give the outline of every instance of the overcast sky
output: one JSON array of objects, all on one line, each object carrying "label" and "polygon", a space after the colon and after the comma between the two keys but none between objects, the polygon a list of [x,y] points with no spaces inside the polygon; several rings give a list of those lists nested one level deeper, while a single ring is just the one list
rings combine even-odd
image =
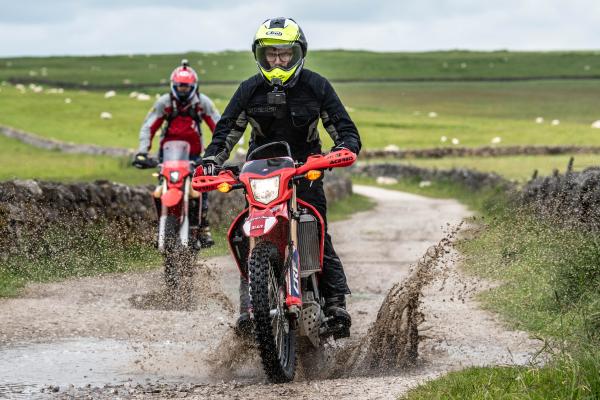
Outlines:
[{"label": "overcast sky", "polygon": [[23,55],[77,55],[184,52],[189,50],[198,51],[242,50],[249,49],[254,32],[264,19],[277,16],[292,16],[302,27],[307,37],[310,49],[364,49],[378,51],[416,51],[454,49],[490,50],[501,49],[524,50],[600,49],[600,0],[352,0],[336,1],[314,0],[281,1],[245,0],[177,1],[139,0],[0,0],[0,57]]}]

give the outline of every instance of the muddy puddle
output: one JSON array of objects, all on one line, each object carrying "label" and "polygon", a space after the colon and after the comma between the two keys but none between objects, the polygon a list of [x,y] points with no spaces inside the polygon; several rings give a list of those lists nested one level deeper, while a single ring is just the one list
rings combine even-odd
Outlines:
[{"label": "muddy puddle", "polygon": [[[207,384],[221,381],[208,368],[202,356],[207,350],[204,343],[166,341],[153,343],[142,342],[138,343],[118,340],[87,338],[73,338],[65,340],[45,343],[30,343],[6,346],[0,350],[0,398],[22,398],[41,397],[52,392],[64,392],[74,387],[96,387],[126,385],[142,385],[152,382],[156,384]],[[243,380],[255,376],[255,371],[236,370],[236,380]]]}]

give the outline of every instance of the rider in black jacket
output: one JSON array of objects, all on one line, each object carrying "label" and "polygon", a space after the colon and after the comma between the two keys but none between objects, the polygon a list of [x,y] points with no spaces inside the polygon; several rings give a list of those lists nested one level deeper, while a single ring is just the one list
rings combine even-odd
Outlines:
[{"label": "rider in black jacket", "polygon": [[[347,148],[358,155],[361,147],[361,141],[356,127],[328,80],[318,74],[303,68],[304,60],[307,50],[307,42],[301,29],[294,20],[287,18],[273,18],[262,23],[257,32],[252,48],[260,73],[241,83],[216,126],[211,143],[207,146],[203,159],[207,172],[213,171],[212,164],[220,165],[228,159],[231,151],[243,134],[249,122],[252,128],[249,151],[270,142],[284,141],[289,144],[294,160],[304,162],[310,154],[320,154],[322,150],[317,126],[320,117],[325,128],[335,143],[334,149]],[[325,313],[339,319],[349,327],[351,319],[345,308],[345,295],[350,293],[342,265],[332,245],[330,236],[326,232],[325,241],[323,275],[320,282],[321,290],[326,300]],[[315,206],[326,222],[326,202],[322,180],[311,184],[305,182],[298,185],[297,196]],[[249,302],[247,282],[242,279],[240,287],[240,316],[237,327],[243,332],[250,327],[248,310]]]}]

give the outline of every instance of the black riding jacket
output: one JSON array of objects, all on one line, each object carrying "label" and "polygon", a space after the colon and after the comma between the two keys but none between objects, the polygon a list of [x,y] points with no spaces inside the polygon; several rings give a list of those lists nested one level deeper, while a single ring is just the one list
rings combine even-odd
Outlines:
[{"label": "black riding jacket", "polygon": [[227,160],[233,148],[242,136],[249,122],[252,127],[249,152],[257,147],[271,142],[286,141],[290,146],[294,160],[304,162],[309,155],[321,153],[321,143],[317,129],[319,118],[323,120],[323,125],[333,140],[336,146],[340,145],[358,154],[361,148],[361,143],[358,131],[329,81],[317,73],[304,69],[297,83],[291,88],[286,89],[286,105],[268,105],[266,94],[274,89],[258,74],[241,83],[225,110],[214,131],[212,139],[204,154],[204,159],[221,164]]}]

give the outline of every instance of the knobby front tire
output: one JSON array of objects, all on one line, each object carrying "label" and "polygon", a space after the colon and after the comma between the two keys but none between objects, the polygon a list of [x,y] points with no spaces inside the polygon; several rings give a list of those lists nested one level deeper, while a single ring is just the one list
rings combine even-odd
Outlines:
[{"label": "knobby front tire", "polygon": [[290,382],[294,379],[296,364],[296,333],[290,326],[285,310],[285,301],[286,295],[284,273],[282,265],[282,259],[276,247],[271,242],[261,242],[253,250],[249,258],[248,269],[250,281],[250,291],[254,316],[255,334],[265,372],[270,381],[276,383]]}]

